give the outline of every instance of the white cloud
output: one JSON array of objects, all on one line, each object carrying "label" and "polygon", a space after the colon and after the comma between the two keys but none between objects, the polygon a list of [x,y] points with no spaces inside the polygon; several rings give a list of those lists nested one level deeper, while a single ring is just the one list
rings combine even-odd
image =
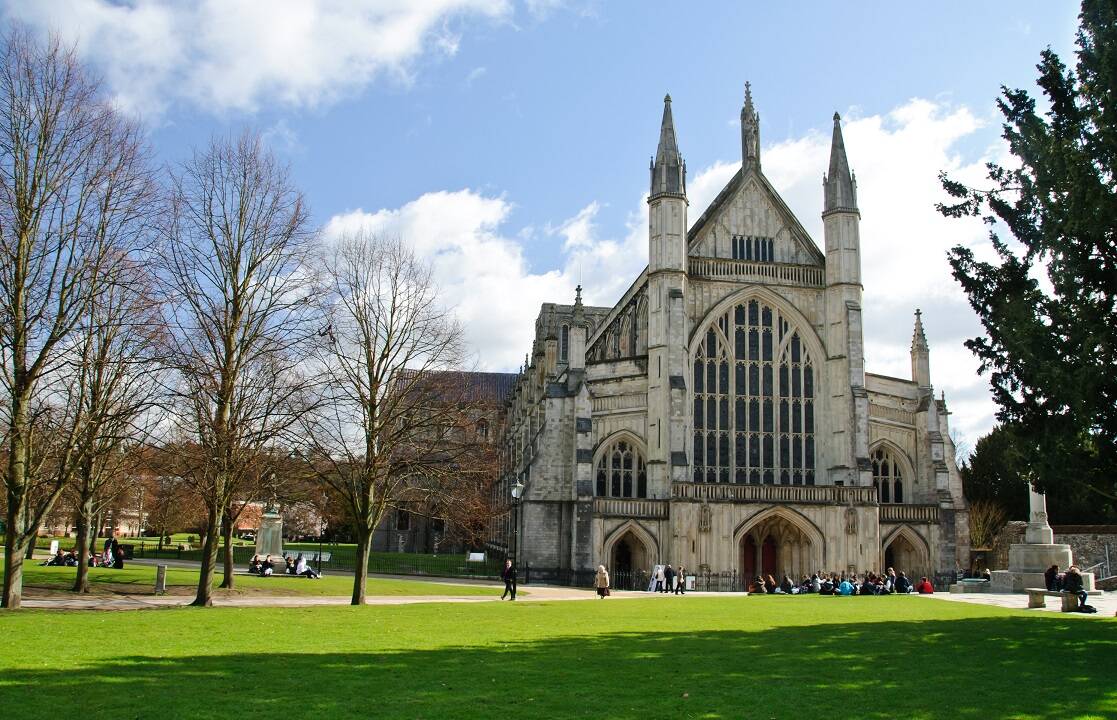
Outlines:
[{"label": "white cloud", "polygon": [[73,0],[63,3],[17,0],[8,4],[6,14],[44,30],[59,31],[64,38],[77,44],[81,54],[103,70],[121,108],[148,116],[160,116],[174,100],[184,100],[211,111],[253,111],[266,101],[293,107],[325,105],[365,85],[383,73],[407,82],[414,62],[427,51],[455,55],[461,41],[452,21],[469,15],[496,20],[510,16],[510,0],[337,0],[318,2],[299,0],[203,0],[194,3],[171,0]]}]

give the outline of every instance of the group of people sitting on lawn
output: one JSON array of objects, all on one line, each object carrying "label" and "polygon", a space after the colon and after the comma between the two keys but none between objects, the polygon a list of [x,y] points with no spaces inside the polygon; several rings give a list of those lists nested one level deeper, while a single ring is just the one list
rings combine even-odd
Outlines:
[{"label": "group of people sitting on lawn", "polygon": [[896,573],[893,568],[888,568],[884,574],[869,572],[860,577],[856,574],[834,573],[814,573],[808,578],[805,574],[797,584],[789,575],[784,575],[782,581],[777,582],[772,575],[757,575],[748,588],[750,594],[813,594],[839,596],[907,594],[913,593],[931,594],[935,591],[932,584],[925,575],[914,585],[904,572]]},{"label": "group of people sitting on lawn", "polygon": [[1052,565],[1044,572],[1046,589],[1050,591],[1073,593],[1077,595],[1081,606],[1085,605],[1088,597],[1080,569],[1073,564],[1064,572],[1059,572],[1058,565]]},{"label": "group of people sitting on lawn", "polygon": [[[89,567],[110,567],[116,569],[124,569],[124,552],[122,547],[117,543],[114,537],[106,541],[104,552],[100,554],[90,550],[85,561]],[[76,567],[79,563],[79,554],[77,548],[72,548],[64,553],[60,547],[54,554],[40,565],[47,566]]]},{"label": "group of people sitting on lawn", "polygon": [[[318,580],[322,575],[308,564],[302,553],[298,553],[297,558],[290,555],[285,556],[284,574],[288,575],[305,577]],[[275,564],[270,554],[266,555],[262,560],[258,554],[253,556],[248,568],[249,573],[263,577],[268,577],[275,574]]]}]

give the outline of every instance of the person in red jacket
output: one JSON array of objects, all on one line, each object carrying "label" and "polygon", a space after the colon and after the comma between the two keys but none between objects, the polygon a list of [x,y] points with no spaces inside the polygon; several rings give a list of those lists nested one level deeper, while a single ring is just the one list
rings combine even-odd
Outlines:
[{"label": "person in red jacket", "polygon": [[927,577],[922,577],[920,582],[917,586],[917,592],[921,594],[933,594],[934,590],[932,585],[929,581]]}]

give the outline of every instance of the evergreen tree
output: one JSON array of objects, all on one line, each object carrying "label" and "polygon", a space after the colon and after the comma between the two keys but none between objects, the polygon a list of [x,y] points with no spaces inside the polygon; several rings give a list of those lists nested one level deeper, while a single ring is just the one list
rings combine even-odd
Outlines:
[{"label": "evergreen tree", "polygon": [[971,249],[959,245],[950,252],[951,267],[988,333],[965,344],[980,359],[982,372],[989,374],[1000,421],[1012,424],[1040,490],[1068,485],[1085,486],[1112,516],[1117,506],[1117,374],[1117,5],[1108,0],[1084,0],[1081,7],[1076,68],[1069,70],[1050,48],[1041,53],[1038,82],[1049,106],[1042,111],[1027,90],[1005,88],[997,104],[1005,119],[1003,135],[1019,166],[987,165],[992,188],[975,189],[942,176],[943,186],[955,202],[938,207],[948,217],[978,216],[988,224],[997,259],[991,263],[977,258]]}]

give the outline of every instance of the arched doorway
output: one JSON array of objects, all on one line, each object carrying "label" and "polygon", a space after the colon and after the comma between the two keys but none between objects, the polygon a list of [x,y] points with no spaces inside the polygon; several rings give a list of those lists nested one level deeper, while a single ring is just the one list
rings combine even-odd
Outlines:
[{"label": "arched doorway", "polygon": [[627,590],[642,589],[641,585],[645,582],[650,568],[651,556],[645,544],[635,533],[630,530],[613,543],[609,559],[609,568],[611,584],[614,588]]},{"label": "arched doorway", "polygon": [[909,528],[901,528],[895,532],[886,540],[883,551],[884,564],[885,568],[893,568],[897,573],[903,571],[910,577],[917,578],[930,572],[929,561],[925,544]]},{"label": "arched doorway", "polygon": [[817,531],[783,512],[777,511],[765,515],[746,527],[740,538],[740,566],[742,578],[746,583],[759,574],[773,576],[778,580],[786,574],[797,580],[804,576],[821,569],[822,555],[822,538]]}]

